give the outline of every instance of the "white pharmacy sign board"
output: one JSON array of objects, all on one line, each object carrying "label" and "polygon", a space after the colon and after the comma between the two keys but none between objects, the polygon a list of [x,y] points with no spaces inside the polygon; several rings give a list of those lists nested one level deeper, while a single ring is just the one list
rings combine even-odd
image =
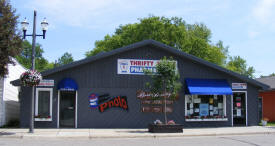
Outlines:
[{"label": "white pharmacy sign board", "polygon": [[[144,69],[149,70],[154,73],[156,72],[156,66],[160,60],[151,60],[133,59],[118,59],[117,62],[117,73],[119,74],[123,74],[140,75],[144,75]],[[177,66],[177,61],[176,64]]]},{"label": "white pharmacy sign board", "polygon": [[247,84],[245,83],[232,83],[232,89],[247,89]]}]

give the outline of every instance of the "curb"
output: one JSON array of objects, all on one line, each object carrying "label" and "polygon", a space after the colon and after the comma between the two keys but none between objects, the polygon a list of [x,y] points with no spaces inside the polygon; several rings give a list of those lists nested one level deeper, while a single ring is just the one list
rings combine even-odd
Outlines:
[{"label": "curb", "polygon": [[60,139],[73,138],[77,139],[79,138],[84,139],[82,138],[89,139],[93,139],[112,138],[160,138],[167,137],[165,138],[178,137],[190,137],[209,136],[223,136],[242,135],[248,135],[267,134],[265,135],[271,134],[275,134],[275,132],[245,132],[243,133],[215,133],[197,134],[188,134],[184,135],[184,133],[176,134],[172,133],[168,134],[163,133],[159,134],[152,134],[148,133],[141,135],[115,135],[111,136],[105,135],[90,135],[88,134],[87,136],[79,135],[70,135],[66,136],[60,135],[32,135],[24,134],[6,135],[0,135],[0,139],[3,138],[14,138],[19,139],[38,138],[49,138]]}]

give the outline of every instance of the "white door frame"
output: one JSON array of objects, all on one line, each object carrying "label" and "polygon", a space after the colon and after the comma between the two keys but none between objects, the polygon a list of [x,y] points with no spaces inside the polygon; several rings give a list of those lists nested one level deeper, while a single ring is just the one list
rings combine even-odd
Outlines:
[{"label": "white door frame", "polygon": [[[59,125],[59,120],[60,116],[59,118],[60,112],[60,108],[59,110],[60,104],[60,90],[58,90],[58,96],[57,111],[57,128],[61,127]],[[75,91],[76,92],[75,101],[75,128],[77,128],[77,108],[78,110],[77,106],[78,104],[77,103],[78,99],[77,101],[78,97],[78,93],[79,92]]]},{"label": "white door frame", "polygon": [[[245,93],[245,97],[246,111],[246,120],[245,118],[246,122],[246,127],[248,125],[248,121],[247,118],[248,120],[247,107],[247,91],[242,91],[236,90],[231,92],[235,93],[236,92]],[[233,93],[232,96],[232,126],[234,126],[233,119]]]}]

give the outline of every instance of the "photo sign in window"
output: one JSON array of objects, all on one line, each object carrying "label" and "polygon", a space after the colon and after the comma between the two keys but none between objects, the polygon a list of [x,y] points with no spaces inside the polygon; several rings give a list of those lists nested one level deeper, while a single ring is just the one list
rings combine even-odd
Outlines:
[{"label": "photo sign in window", "polygon": [[226,118],[226,96],[224,95],[186,95],[185,98],[185,113],[187,121],[189,120],[187,119],[222,119]]},{"label": "photo sign in window", "polygon": [[[117,73],[120,74],[125,74],[140,75],[144,75],[144,71],[145,69],[150,71],[154,73],[156,73],[156,66],[160,60],[151,60],[133,59],[118,59],[117,62]],[[176,64],[177,66],[177,61]]]}]

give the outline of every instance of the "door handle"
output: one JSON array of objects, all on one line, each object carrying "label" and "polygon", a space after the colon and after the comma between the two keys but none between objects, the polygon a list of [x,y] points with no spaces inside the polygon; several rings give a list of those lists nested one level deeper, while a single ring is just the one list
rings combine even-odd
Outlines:
[{"label": "door handle", "polygon": [[72,110],[75,108],[73,107],[69,107],[66,109]]}]

